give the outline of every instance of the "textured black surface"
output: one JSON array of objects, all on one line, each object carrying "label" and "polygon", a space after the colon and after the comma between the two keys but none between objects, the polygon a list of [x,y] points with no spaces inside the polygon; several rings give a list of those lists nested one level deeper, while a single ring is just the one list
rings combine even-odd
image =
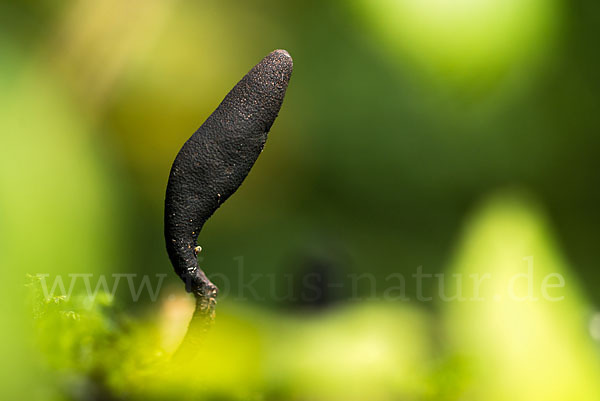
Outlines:
[{"label": "textured black surface", "polygon": [[165,204],[165,235],[167,251],[176,272],[186,284],[186,289],[201,295],[216,294],[216,288],[206,277],[198,265],[194,250],[199,233],[206,221],[240,186],[263,149],[269,131],[280,110],[292,71],[292,59],[285,50],[276,50],[268,55],[258,64],[232,89],[214,112],[183,146],[173,163],[168,182]]}]

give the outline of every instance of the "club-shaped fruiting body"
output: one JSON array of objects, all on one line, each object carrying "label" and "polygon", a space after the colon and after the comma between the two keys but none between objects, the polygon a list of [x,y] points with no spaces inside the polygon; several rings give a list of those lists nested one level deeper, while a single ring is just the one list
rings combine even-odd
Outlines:
[{"label": "club-shaped fruiting body", "polygon": [[293,64],[290,55],[284,50],[275,50],[267,56],[241,79],[199,129],[187,140],[175,158],[168,181],[165,203],[165,235],[167,251],[176,272],[186,284],[186,290],[202,295],[216,295],[216,288],[199,268],[196,256],[197,237],[206,221],[240,186],[263,149],[269,131],[280,110],[292,72]]}]

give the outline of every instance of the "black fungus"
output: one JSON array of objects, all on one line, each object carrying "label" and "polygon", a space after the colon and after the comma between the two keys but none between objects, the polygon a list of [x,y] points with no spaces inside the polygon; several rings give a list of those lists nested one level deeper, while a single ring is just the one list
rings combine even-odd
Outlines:
[{"label": "black fungus", "polygon": [[241,79],[204,123],[185,143],[175,158],[168,181],[165,203],[165,235],[167,251],[176,272],[186,284],[186,290],[201,295],[216,295],[216,288],[207,278],[198,265],[196,254],[196,240],[206,221],[240,186],[263,149],[269,131],[280,110],[292,72],[293,64],[290,55],[284,50],[275,50],[267,56]]}]

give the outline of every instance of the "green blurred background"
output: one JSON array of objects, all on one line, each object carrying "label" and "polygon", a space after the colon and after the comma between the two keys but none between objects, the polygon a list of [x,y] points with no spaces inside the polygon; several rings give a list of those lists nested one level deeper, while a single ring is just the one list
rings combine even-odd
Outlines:
[{"label": "green blurred background", "polygon": [[[79,1],[15,0],[0,3],[0,260],[3,270],[2,386],[9,399],[95,399],[79,378],[91,375],[80,365],[47,356],[62,353],[60,346],[39,347],[37,337],[55,337],[77,351],[81,340],[49,324],[43,334],[30,323],[25,274],[115,273],[168,274],[164,284],[173,296],[185,298],[164,251],[162,228],[164,193],[171,163],[180,147],[251,67],[273,49],[284,48],[294,57],[294,72],[282,111],[270,134],[264,153],[239,191],[209,220],[199,239],[205,271],[226,275],[236,289],[240,256],[246,273],[275,274],[273,284],[283,292],[287,286],[283,274],[323,273],[335,277],[371,272],[376,279],[376,296],[384,292],[389,273],[413,274],[419,265],[429,273],[497,272],[499,276],[523,271],[523,257],[534,256],[543,274],[557,272],[566,276],[565,302],[524,302],[442,303],[347,301],[353,289],[347,286],[327,293],[321,309],[273,299],[223,300],[213,335],[226,356],[213,349],[214,358],[225,361],[207,386],[215,399],[537,400],[600,400],[600,319],[598,315],[600,274],[597,263],[600,191],[597,187],[600,111],[599,3],[593,0],[362,0],[249,1],[117,0]],[[147,397],[141,381],[123,379],[130,367],[120,367],[118,354],[103,370],[118,372],[121,381],[97,380],[105,388],[98,399]],[[132,302],[125,290],[113,302],[136,319],[146,319],[168,303]],[[261,295],[270,292],[271,281],[259,280],[255,286]],[[100,346],[87,358],[97,374]],[[135,359],[133,340],[119,352]],[[99,332],[86,328],[80,335],[94,339]],[[372,296],[369,280],[357,290]],[[416,289],[408,284],[406,296],[414,298]],[[156,385],[169,395],[169,383]],[[168,323],[146,323],[157,330]],[[111,337],[128,336],[110,328]]]}]

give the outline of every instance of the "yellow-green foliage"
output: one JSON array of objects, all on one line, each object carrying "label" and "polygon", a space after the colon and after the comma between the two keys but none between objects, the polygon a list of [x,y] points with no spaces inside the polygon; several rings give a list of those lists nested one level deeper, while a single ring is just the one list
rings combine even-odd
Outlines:
[{"label": "yellow-green foliage", "polygon": [[[460,294],[463,299],[438,305],[439,316],[411,302],[371,302],[351,303],[314,314],[283,314],[233,302],[223,302],[218,308],[216,323],[208,333],[198,334],[198,347],[189,355],[172,356],[185,332],[193,303],[187,295],[174,295],[155,304],[149,318],[131,318],[117,309],[109,296],[99,295],[92,304],[84,297],[43,299],[38,284],[32,276],[32,291],[35,295],[34,310],[38,343],[58,383],[71,382],[67,396],[77,398],[73,391],[104,392],[131,400],[338,400],[498,400],[596,400],[600,394],[596,378],[600,376],[598,350],[591,340],[586,326],[588,307],[554,242],[549,228],[538,206],[518,195],[506,194],[491,198],[467,224],[448,273],[445,295]],[[565,298],[559,302],[542,298],[540,287],[545,276],[552,273],[564,275],[566,284],[559,292]],[[528,255],[534,255],[533,295],[537,300],[522,299],[529,289],[524,276],[519,279],[512,299],[506,291],[511,277],[528,271]],[[486,274],[493,275],[477,292],[469,285],[453,286],[455,275]],[[186,317],[176,312],[183,310],[189,311]]]}]

